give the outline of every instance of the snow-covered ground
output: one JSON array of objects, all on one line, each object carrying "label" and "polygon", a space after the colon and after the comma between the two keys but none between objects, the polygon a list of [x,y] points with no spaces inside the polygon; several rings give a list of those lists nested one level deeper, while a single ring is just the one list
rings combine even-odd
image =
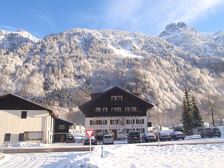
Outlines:
[{"label": "snow-covered ground", "polygon": [[97,168],[95,167],[104,168],[144,168],[148,167],[159,168],[166,168],[170,167],[179,168],[199,168],[221,168],[224,166],[223,162],[224,156],[224,144],[217,144],[195,145],[174,145],[175,141],[172,145],[166,146],[141,146],[145,144],[126,144],[104,145],[103,147],[104,153],[102,158],[102,145],[97,145],[91,155],[87,152],[74,152],[52,153],[19,154],[5,155],[4,159],[0,160],[0,168],[38,168],[40,167],[45,168],[77,168],[81,167],[86,168]]}]

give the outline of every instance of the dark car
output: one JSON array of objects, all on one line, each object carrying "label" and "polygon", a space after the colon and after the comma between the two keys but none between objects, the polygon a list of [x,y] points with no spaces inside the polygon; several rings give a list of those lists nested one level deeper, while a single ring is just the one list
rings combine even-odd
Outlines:
[{"label": "dark car", "polygon": [[181,139],[184,140],[185,138],[185,134],[180,131],[174,131],[170,133],[170,139],[177,140]]},{"label": "dark car", "polygon": [[156,141],[156,137],[155,134],[151,133],[144,133],[142,136],[142,142],[155,142]]},{"label": "dark car", "polygon": [[140,143],[141,142],[140,133],[135,131],[131,132],[129,132],[127,136],[127,142],[130,143]]},{"label": "dark car", "polygon": [[69,143],[74,143],[75,141],[75,139],[73,135],[71,134],[70,133],[67,137],[66,142]]},{"label": "dark car", "polygon": [[200,130],[200,134],[202,138],[209,137],[209,138],[214,137],[221,137],[221,131],[217,128],[204,128]]},{"label": "dark car", "polygon": [[170,132],[168,131],[159,131],[161,132],[157,133],[157,141],[159,139],[161,141],[166,141],[171,140],[170,136]]},{"label": "dark car", "polygon": [[[83,142],[84,145],[89,145],[90,143],[90,141],[88,137],[84,137]],[[97,141],[95,137],[91,137],[91,144],[93,145],[97,145]]]}]

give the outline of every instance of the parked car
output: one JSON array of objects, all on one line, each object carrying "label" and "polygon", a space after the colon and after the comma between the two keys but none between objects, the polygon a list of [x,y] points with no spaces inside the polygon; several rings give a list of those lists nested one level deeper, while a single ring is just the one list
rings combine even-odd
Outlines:
[{"label": "parked car", "polygon": [[144,133],[141,138],[142,140],[142,142],[155,142],[156,140],[156,135],[152,133]]},{"label": "parked car", "polygon": [[160,141],[164,141],[171,140],[170,136],[170,132],[168,131],[159,131],[161,132],[157,133],[157,139],[158,141],[158,137]]},{"label": "parked car", "polygon": [[75,139],[73,135],[71,134],[70,134],[67,136],[66,143],[74,143],[75,141]]},{"label": "parked car", "polygon": [[221,131],[217,128],[204,128],[200,130],[200,134],[202,138],[209,137],[209,138],[214,137],[221,137]]},{"label": "parked car", "polygon": [[182,126],[176,126],[175,128],[174,126],[174,131],[179,131],[184,132],[184,127]]},{"label": "parked car", "polygon": [[109,134],[105,135],[103,137],[103,144],[114,144],[114,140],[113,135]]},{"label": "parked car", "polygon": [[170,133],[170,139],[177,140],[181,139],[184,140],[185,138],[185,134],[180,131],[174,131]]},{"label": "parked car", "polygon": [[86,137],[83,135],[74,135],[75,143],[82,143],[83,141],[83,137]]},{"label": "parked car", "polygon": [[[84,137],[83,142],[84,145],[89,145],[90,143],[89,138],[88,137]],[[93,145],[97,145],[97,141],[95,137],[93,135],[91,138],[91,144]]]},{"label": "parked car", "polygon": [[129,132],[127,136],[127,142],[130,143],[140,143],[141,142],[140,133],[135,131],[131,131],[133,132]]}]

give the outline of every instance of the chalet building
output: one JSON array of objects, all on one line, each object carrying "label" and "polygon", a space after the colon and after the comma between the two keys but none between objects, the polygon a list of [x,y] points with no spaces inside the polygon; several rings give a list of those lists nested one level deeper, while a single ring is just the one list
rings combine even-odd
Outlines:
[{"label": "chalet building", "polygon": [[54,119],[53,137],[53,142],[64,142],[68,139],[67,138],[69,131],[70,126],[74,125],[73,124],[67,121],[57,118],[53,117]]},{"label": "chalet building", "polygon": [[86,129],[93,129],[96,135],[100,135],[108,133],[113,133],[116,138],[121,138],[125,136],[128,132],[133,131],[138,131],[141,133],[147,132],[147,123],[150,121],[147,121],[147,110],[153,107],[153,104],[149,103],[135,95],[119,87],[116,86],[103,93],[99,93],[91,94],[91,100],[87,102],[79,107],[81,111],[85,114],[85,125]]},{"label": "chalet building", "polygon": [[0,144],[16,143],[21,141],[40,142],[44,143],[61,142],[66,140],[66,136],[68,133],[68,127],[73,124],[58,118],[51,110],[45,107],[27,100],[23,98],[13,94],[8,94],[0,97]]}]

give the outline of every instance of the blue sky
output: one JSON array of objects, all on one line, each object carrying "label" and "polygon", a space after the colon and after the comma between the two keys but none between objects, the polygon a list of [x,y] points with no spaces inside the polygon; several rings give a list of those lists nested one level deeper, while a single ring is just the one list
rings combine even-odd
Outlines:
[{"label": "blue sky", "polygon": [[105,29],[115,29],[136,32],[141,32],[147,34],[157,35],[164,29],[167,24],[174,22],[184,21],[190,26],[194,27],[200,31],[207,32],[214,32],[224,30],[224,0],[0,0],[0,29],[23,29],[38,37],[42,37],[49,34],[54,33],[61,32],[69,29],[78,28]]}]

